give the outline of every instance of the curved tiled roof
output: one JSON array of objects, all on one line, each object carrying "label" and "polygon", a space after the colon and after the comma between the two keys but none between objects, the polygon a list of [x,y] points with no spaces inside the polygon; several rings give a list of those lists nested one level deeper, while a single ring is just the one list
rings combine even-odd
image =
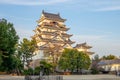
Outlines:
[{"label": "curved tiled roof", "polygon": [[115,64],[120,64],[120,59],[116,59],[112,60],[101,60],[98,64],[98,65],[102,65]]},{"label": "curved tiled roof", "polygon": [[88,43],[84,42],[86,43],[78,44],[73,48],[85,47],[83,48],[88,48],[88,49],[93,47],[86,44]]},{"label": "curved tiled roof", "polygon": [[52,20],[61,21],[63,22],[67,20],[66,19],[62,19],[59,14],[48,13],[43,11],[42,13],[44,16],[44,17]]}]

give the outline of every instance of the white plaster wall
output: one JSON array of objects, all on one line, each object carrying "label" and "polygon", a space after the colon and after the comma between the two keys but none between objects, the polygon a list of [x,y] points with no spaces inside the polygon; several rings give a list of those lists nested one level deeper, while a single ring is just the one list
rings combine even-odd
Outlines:
[{"label": "white plaster wall", "polygon": [[42,59],[44,55],[43,54],[43,50],[39,50],[34,53],[35,55],[34,57],[33,55],[33,60],[40,59]]}]

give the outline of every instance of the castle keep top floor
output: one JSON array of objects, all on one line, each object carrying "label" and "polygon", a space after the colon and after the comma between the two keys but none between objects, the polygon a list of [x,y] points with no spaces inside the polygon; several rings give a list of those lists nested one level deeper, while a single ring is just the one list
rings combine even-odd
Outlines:
[{"label": "castle keep top floor", "polygon": [[60,24],[62,24],[67,20],[62,18],[61,18],[59,13],[57,14],[49,13],[42,11],[42,14],[40,18],[37,22],[40,24],[44,22],[56,22]]}]

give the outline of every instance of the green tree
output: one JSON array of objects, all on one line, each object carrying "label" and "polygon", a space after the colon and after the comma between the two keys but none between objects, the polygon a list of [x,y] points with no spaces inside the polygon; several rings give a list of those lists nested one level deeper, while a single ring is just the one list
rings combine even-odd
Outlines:
[{"label": "green tree", "polygon": [[115,55],[109,54],[111,55],[104,56],[100,59],[109,60],[118,59]]},{"label": "green tree", "polygon": [[99,61],[100,59],[99,55],[97,54],[96,54],[93,59],[95,61]]},{"label": "green tree", "polygon": [[86,53],[77,51],[76,49],[64,49],[64,50],[61,57],[60,58],[59,62],[58,63],[58,64],[60,68],[60,69],[65,70],[63,71],[70,70],[72,72],[75,70],[77,70],[77,72],[81,70],[82,69],[88,69],[91,63],[91,61],[89,57]]},{"label": "green tree", "polygon": [[49,63],[44,60],[40,61],[40,71],[44,71],[42,72],[46,75],[48,75],[53,72],[54,66],[53,64]]},{"label": "green tree", "polygon": [[5,19],[1,19],[0,22],[0,61],[1,59],[0,63],[1,65],[0,66],[0,70],[3,71],[12,72],[14,69],[14,63],[13,65],[14,55],[16,50],[15,46],[18,42],[19,37],[17,36],[19,35],[17,35],[12,23],[6,21],[8,20]]},{"label": "green tree", "polygon": [[24,67],[24,65],[22,63],[21,58],[18,57],[18,54],[14,54],[16,55],[12,57],[15,57],[13,59],[14,71],[16,73],[19,75],[22,74]]},{"label": "green tree", "polygon": [[25,38],[24,38],[22,42],[20,42],[20,44],[18,46],[18,55],[21,59],[23,63],[23,65],[26,65],[29,69],[30,62],[32,61],[32,57],[35,56],[33,54],[36,48],[36,42],[33,40],[29,40]]},{"label": "green tree", "polygon": [[3,62],[2,59],[2,53],[0,51],[0,67],[2,63]]},{"label": "green tree", "polygon": [[36,75],[40,75],[40,66],[36,67],[35,66],[34,74]]},{"label": "green tree", "polygon": [[64,50],[61,57],[60,58],[59,62],[58,63],[58,64],[60,68],[61,69],[65,71],[69,69],[67,68],[70,68],[70,61],[71,63],[70,59],[73,59],[73,55],[68,55],[71,54],[71,49],[66,49],[68,48],[64,49]]},{"label": "green tree", "polygon": [[90,73],[94,74],[98,74],[99,73],[99,69],[98,64],[99,63],[101,59],[100,59],[98,54],[97,54],[93,57],[92,62],[91,68],[92,72]]},{"label": "green tree", "polygon": [[75,54],[75,55],[76,69],[78,73],[81,69],[88,69],[90,67],[91,61],[89,57],[86,53],[82,52],[77,51],[79,52]]}]

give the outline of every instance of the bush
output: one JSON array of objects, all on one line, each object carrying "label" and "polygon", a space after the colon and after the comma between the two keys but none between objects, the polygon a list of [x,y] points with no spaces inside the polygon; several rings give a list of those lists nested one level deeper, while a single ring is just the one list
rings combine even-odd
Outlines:
[{"label": "bush", "polygon": [[92,72],[90,73],[95,74],[99,74],[99,70],[96,68],[92,69],[91,68]]},{"label": "bush", "polygon": [[34,73],[35,75],[39,75],[40,73],[40,67],[36,67],[34,71]]},{"label": "bush", "polygon": [[33,73],[33,69],[31,68],[27,69],[24,70],[24,75],[32,75]]}]

